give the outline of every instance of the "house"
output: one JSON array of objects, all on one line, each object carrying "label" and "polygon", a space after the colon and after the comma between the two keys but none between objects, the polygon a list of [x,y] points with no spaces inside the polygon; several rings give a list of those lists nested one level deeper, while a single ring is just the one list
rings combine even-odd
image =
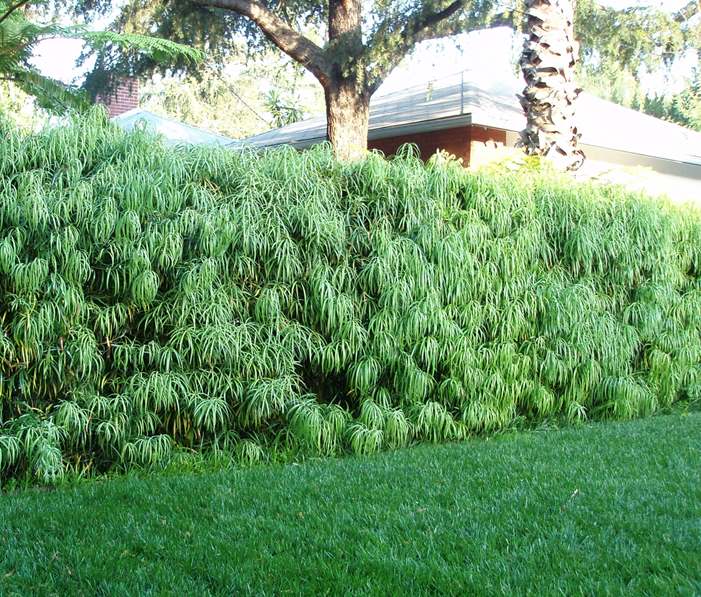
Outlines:
[{"label": "house", "polygon": [[110,95],[104,96],[98,95],[96,101],[106,106],[111,120],[125,130],[131,130],[137,126],[144,126],[153,132],[161,135],[167,144],[175,145],[179,144],[221,146],[229,146],[235,143],[234,139],[192,126],[176,120],[164,117],[139,107],[139,85],[136,79],[122,80]]},{"label": "house", "polygon": [[[371,103],[368,146],[390,155],[402,144],[409,142],[417,145],[424,160],[439,150],[444,150],[462,159],[465,166],[476,167],[504,155],[504,148],[514,147],[526,122],[517,95],[525,85],[514,77],[487,78],[468,71],[401,90],[374,97]],[[701,198],[701,134],[604,100],[583,92],[578,101],[577,116],[582,146],[587,158],[583,174],[639,186],[652,193],[666,193],[680,199]],[[266,132],[232,144],[235,148],[245,146],[261,148],[286,144],[302,149],[326,139],[326,118],[322,116]]]}]

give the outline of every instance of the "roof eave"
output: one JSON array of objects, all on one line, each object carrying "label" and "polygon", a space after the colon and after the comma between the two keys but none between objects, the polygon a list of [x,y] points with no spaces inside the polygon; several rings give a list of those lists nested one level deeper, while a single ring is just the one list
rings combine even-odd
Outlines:
[{"label": "roof eave", "polygon": [[[398,125],[370,128],[368,134],[368,141],[379,140],[401,135],[408,135],[433,131],[451,129],[460,126],[469,126],[472,122],[471,113],[413,122]],[[311,146],[327,140],[326,135],[316,135],[305,138],[288,140],[284,139],[259,142],[251,142],[241,141],[239,147],[266,148],[287,145],[299,149],[305,149]]]}]

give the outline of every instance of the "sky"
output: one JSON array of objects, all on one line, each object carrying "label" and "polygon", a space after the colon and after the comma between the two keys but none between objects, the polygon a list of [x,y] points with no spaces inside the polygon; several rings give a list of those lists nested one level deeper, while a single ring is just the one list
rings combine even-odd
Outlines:
[{"label": "sky", "polygon": [[[476,71],[482,76],[499,76],[511,71],[516,41],[510,29],[498,28],[458,36],[459,45],[453,42],[436,41],[424,42],[393,72],[378,93],[383,93],[411,86],[417,80],[417,73],[421,73],[426,80],[445,77],[468,68]],[[83,72],[75,67],[75,61],[83,48],[80,40],[66,40],[56,39],[44,41],[37,46],[33,62],[45,75],[68,82],[80,77]],[[688,0],[651,0],[644,2],[634,2],[630,0],[600,0],[602,4],[622,8],[636,4],[658,6],[666,10],[673,11],[685,5]],[[665,83],[653,77],[642,83],[650,88],[660,87]],[[680,67],[680,72],[691,67],[688,63]],[[98,26],[106,27],[109,22],[101,22]]]}]

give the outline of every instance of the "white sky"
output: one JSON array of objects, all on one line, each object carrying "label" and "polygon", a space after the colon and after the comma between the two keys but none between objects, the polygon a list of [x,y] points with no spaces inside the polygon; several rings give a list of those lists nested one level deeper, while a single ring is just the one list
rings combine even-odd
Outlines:
[{"label": "white sky", "polygon": [[[443,77],[465,69],[472,69],[480,72],[482,76],[498,76],[502,73],[511,71],[514,48],[514,37],[510,29],[500,28],[458,36],[459,46],[452,42],[439,41],[425,42],[416,48],[412,56],[404,61],[390,76],[381,89],[381,93],[410,86],[420,80],[427,80]],[[80,77],[84,70],[75,68],[75,62],[82,49],[82,41],[56,39],[45,41],[38,45],[33,59],[34,63],[46,75],[68,82]],[[620,8],[636,5],[655,6],[673,11],[685,5],[688,0],[650,0],[642,2],[633,2],[629,0],[599,0],[604,4]],[[653,77],[643,83],[653,89],[667,84]],[[693,62],[680,67],[685,71],[693,66]],[[98,24],[103,27],[108,24],[104,22]]]}]

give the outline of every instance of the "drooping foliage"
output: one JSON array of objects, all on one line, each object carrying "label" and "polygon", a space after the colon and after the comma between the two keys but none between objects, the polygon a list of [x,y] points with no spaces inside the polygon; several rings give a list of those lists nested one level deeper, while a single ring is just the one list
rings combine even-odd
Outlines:
[{"label": "drooping foliage", "polygon": [[87,472],[161,462],[176,448],[222,452],[248,463],[284,454],[368,453],[417,441],[443,441],[499,430],[521,419],[635,417],[701,392],[701,215],[613,189],[568,185],[546,178],[471,173],[444,159],[422,164],[409,150],[390,162],[376,154],[352,166],[337,163],[328,148],[260,153],[163,147],[143,130],[128,134],[107,123],[102,110],[70,125],[27,136],[3,124],[0,152],[0,467],[4,476],[28,473],[48,482],[70,471]]}]

